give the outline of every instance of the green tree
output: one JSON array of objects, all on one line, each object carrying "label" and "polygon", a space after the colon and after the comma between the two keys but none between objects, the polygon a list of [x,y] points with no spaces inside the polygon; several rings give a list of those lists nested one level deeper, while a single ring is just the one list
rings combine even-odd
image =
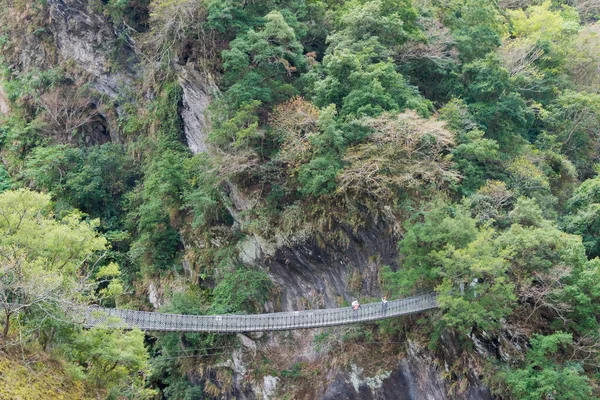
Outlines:
[{"label": "green tree", "polygon": [[311,158],[303,165],[299,166],[298,171],[298,178],[299,192],[304,195],[317,197],[324,194],[331,193],[336,187],[336,176],[342,165],[340,158],[348,142],[340,125],[336,120],[337,111],[333,105],[321,110],[317,123],[318,131],[308,137],[311,151]]},{"label": "green tree", "polygon": [[510,18],[511,26],[510,24],[511,34],[518,38],[526,38],[533,42],[540,40],[558,40],[562,36],[567,36],[576,33],[579,28],[579,16],[574,8],[564,5],[559,9],[552,10],[552,1],[545,1],[540,4],[532,5],[524,9],[507,10],[507,13]]},{"label": "green tree", "polygon": [[274,10],[265,17],[266,23],[263,29],[257,32],[253,29],[238,37],[230,43],[230,49],[222,52],[225,74],[223,79],[227,89],[224,95],[228,105],[234,112],[246,104],[256,100],[266,105],[284,101],[296,92],[291,83],[291,78],[303,70],[305,66],[302,46],[297,39],[294,31],[286,22],[282,14]]},{"label": "green tree", "polygon": [[148,128],[152,132],[154,140],[146,142],[148,152],[143,168],[144,179],[138,183],[135,189],[129,192],[126,197],[128,214],[126,220],[126,227],[134,238],[128,253],[135,266],[145,275],[156,274],[160,271],[175,271],[179,265],[178,258],[182,245],[179,229],[181,221],[184,192],[190,187],[185,163],[191,154],[183,143],[183,131],[178,111],[181,92],[180,86],[172,82],[164,85],[160,94],[149,106],[150,117],[146,117],[145,124],[152,125]]},{"label": "green tree", "polygon": [[414,32],[409,34],[405,29],[400,7],[391,13],[387,13],[386,4],[380,1],[371,1],[353,6],[341,19],[341,29],[328,37],[330,43],[321,65],[312,71],[314,86],[313,92],[315,104],[321,107],[336,104],[342,116],[379,115],[384,111],[403,110],[408,107],[414,109],[423,115],[428,115],[432,104],[420,96],[417,89],[408,84],[398,71],[392,60],[394,46],[401,46]]},{"label": "green tree", "polygon": [[81,331],[76,337],[69,355],[72,360],[78,362],[84,369],[86,380],[99,389],[106,392],[108,399],[128,398],[145,399],[153,398],[154,391],[144,388],[144,378],[149,372],[148,360],[149,356],[144,346],[144,333],[138,329],[127,331],[99,326],[88,330]]},{"label": "green tree", "polygon": [[438,284],[441,274],[435,252],[444,248],[448,245],[458,248],[463,248],[475,239],[477,235],[477,230],[475,222],[464,208],[460,207],[455,208],[443,203],[438,203],[431,209],[415,215],[406,225],[406,232],[399,244],[400,260],[403,267],[401,271],[393,272],[387,267],[384,272],[384,282],[387,289],[399,295],[409,294],[415,288],[430,288]]},{"label": "green tree", "polygon": [[[508,229],[499,232],[487,225],[477,228],[475,220],[468,215],[465,208],[436,207],[425,213],[421,223],[410,225],[400,245],[402,269],[396,273],[387,268],[383,272],[385,287],[393,292],[408,293],[416,287],[435,287],[443,314],[441,322],[466,335],[474,328],[492,331],[500,329],[502,319],[510,315],[516,300],[533,315],[552,315],[557,318],[556,325],[567,329],[574,314],[575,304],[579,304],[585,310],[586,304],[594,301],[596,290],[589,282],[597,271],[595,265],[587,265],[583,246],[579,237],[562,232],[555,227],[553,222],[544,219],[542,211],[535,201],[521,198],[509,214],[512,224]],[[593,332],[594,325],[587,324],[587,329]]]},{"label": "green tree", "polygon": [[[132,244],[129,254],[138,264],[142,266],[142,272],[149,274],[154,274],[161,270],[168,270],[173,268],[177,257],[179,248],[181,244],[181,240],[179,232],[171,219],[160,198],[151,195],[147,197],[139,208],[130,214],[130,218],[134,216],[137,232],[136,239]],[[181,172],[176,165],[172,165],[178,174]],[[169,183],[166,179],[163,183]],[[176,208],[174,212],[179,212]]]},{"label": "green tree", "polygon": [[551,112],[545,117],[545,122],[549,128],[550,133],[554,134],[560,150],[576,167],[581,178],[587,178],[593,175],[593,165],[600,160],[598,156],[598,149],[597,133],[599,128],[600,106],[600,95],[586,92],[564,91],[549,108]]},{"label": "green tree", "polygon": [[576,189],[567,205],[569,212],[564,218],[563,225],[568,232],[582,236],[583,242],[589,257],[596,257],[600,256],[600,178],[595,178],[586,180]]},{"label": "green tree", "polygon": [[459,50],[461,60],[465,63],[473,62],[474,60],[482,58],[487,54],[496,50],[501,44],[501,38],[505,29],[503,23],[504,22],[496,3],[483,0],[453,0],[446,3],[443,9],[443,19],[451,28]]},{"label": "green tree", "polygon": [[243,103],[235,113],[230,116],[226,105],[217,103],[214,107],[215,113],[215,117],[214,126],[209,135],[211,142],[225,149],[243,149],[252,145],[255,141],[261,137],[259,129],[259,120],[257,113],[261,105],[260,100],[254,100],[247,103]]},{"label": "green tree", "polygon": [[0,193],[7,190],[11,188],[12,184],[12,180],[9,174],[3,165],[0,165]]},{"label": "green tree", "polygon": [[239,267],[230,273],[226,274],[213,290],[213,298],[211,306],[211,311],[215,314],[241,312],[260,312],[264,304],[269,298],[273,284],[265,273],[260,271],[254,271],[243,267]]},{"label": "green tree", "polygon": [[471,195],[486,183],[487,179],[498,179],[502,177],[501,155],[497,141],[493,139],[485,138],[485,133],[480,125],[476,123],[466,103],[460,99],[453,99],[438,111],[440,118],[446,122],[449,129],[455,133],[457,145],[452,152],[453,158],[462,176],[459,188],[460,192],[465,195]]},{"label": "green tree", "polygon": [[517,285],[517,294],[521,305],[529,309],[530,315],[551,316],[555,320],[550,324],[554,329],[573,330],[581,330],[594,335],[596,323],[591,324],[589,318],[583,316],[588,310],[593,316],[594,310],[589,304],[594,302],[598,292],[593,283],[598,272],[596,263],[586,263],[585,249],[580,237],[563,232],[555,227],[555,222],[544,219],[542,211],[535,201],[520,198],[509,216],[514,223],[496,239],[500,254],[510,265],[509,272],[511,281]]},{"label": "green tree", "polygon": [[24,174],[25,178],[29,180],[31,186],[39,190],[49,191],[60,195],[67,192],[67,174],[72,170],[76,169],[80,161],[79,152],[74,148],[69,147],[65,145],[58,145],[56,146],[41,146],[37,147],[31,152],[26,160]]},{"label": "green tree", "polygon": [[484,128],[488,137],[497,140],[501,147],[513,151],[519,148],[519,136],[526,136],[533,118],[533,113],[527,106],[524,100],[519,94],[515,93],[508,72],[502,65],[497,55],[491,53],[486,56],[463,66],[463,72],[462,79],[464,87],[464,98],[475,121]]},{"label": "green tree", "polygon": [[569,321],[564,325],[575,333],[583,336],[587,339],[587,343],[583,343],[583,347],[588,349],[600,340],[598,336],[598,330],[599,324],[596,317],[600,311],[600,258],[595,258],[588,261],[583,265],[579,265],[574,268],[567,282],[567,285],[562,292],[557,293],[558,301],[572,305],[567,313]]},{"label": "green tree", "polygon": [[579,30],[579,17],[574,9],[565,5],[553,8],[550,1],[546,1],[540,4],[536,4],[524,9],[508,10],[510,37],[506,39],[500,52],[504,65],[510,73],[516,86],[523,95],[545,104],[552,100],[556,97],[556,87],[563,87],[567,85],[562,74],[565,57],[565,44],[572,41],[572,37]]},{"label": "green tree", "polygon": [[524,363],[522,367],[509,370],[504,376],[514,397],[525,400],[552,399],[559,399],[572,400],[588,398],[592,398],[592,387],[589,380],[585,375],[581,366],[576,363],[565,361],[559,361],[564,350],[572,344],[572,335],[562,332],[558,332],[547,336],[539,335],[534,335],[531,340],[531,347],[526,354]]},{"label": "green tree", "polygon": [[118,280],[120,274],[118,266],[113,263],[98,268],[100,253],[107,250],[107,241],[96,232],[99,220],[83,221],[81,213],[74,211],[59,219],[53,216],[50,195],[22,189],[0,193],[0,299],[0,305],[4,312],[3,340],[10,334],[11,319],[19,313],[19,338],[23,341],[39,338],[45,348],[52,344],[80,368],[85,379],[99,389],[107,391],[111,399],[124,394],[131,397],[148,397],[151,393],[143,389],[144,382],[137,372],[147,370],[146,363],[148,356],[143,343],[144,334],[140,331],[123,332],[119,330],[108,330],[100,327],[83,331],[73,328],[72,323],[79,324],[76,309],[102,297],[119,296],[122,292],[122,287]]},{"label": "green tree", "polygon": [[106,239],[97,235],[98,220],[86,222],[81,220],[81,214],[75,211],[59,220],[52,215],[50,196],[22,189],[15,191],[6,191],[0,195],[0,256],[3,260],[0,272],[0,304],[5,313],[4,330],[4,338],[8,333],[12,315],[19,310],[42,309],[54,310],[86,302],[93,297],[96,284],[79,278],[94,273],[93,268],[99,252],[106,249]]},{"label": "green tree", "polygon": [[383,269],[384,287],[392,291],[408,293],[416,287],[435,287],[438,294],[438,300],[443,314],[440,323],[468,336],[473,329],[482,329],[491,332],[500,328],[502,319],[511,313],[515,299],[514,286],[507,278],[509,264],[500,254],[496,240],[497,234],[492,228],[486,227],[478,228],[465,207],[450,208],[442,203],[429,211],[425,212],[421,221],[414,221],[409,227],[400,245],[402,269],[393,273],[389,268]]},{"label": "green tree", "polygon": [[100,218],[103,224],[102,228],[106,231],[122,229],[125,212],[124,194],[132,190],[140,177],[140,171],[133,159],[125,151],[121,145],[109,143],[99,146],[94,146],[89,149],[77,149],[61,145],[35,148],[27,158],[23,175],[28,179],[30,187],[40,190],[49,191],[57,204],[57,208],[69,210],[73,208],[77,208],[94,218]]},{"label": "green tree", "polygon": [[480,130],[473,130],[458,136],[459,143],[453,151],[453,156],[459,170],[463,178],[460,184],[460,189],[463,194],[468,195],[472,194],[484,184],[486,180],[497,176],[500,164],[499,146],[495,140],[484,138],[484,132]]},{"label": "green tree", "polygon": [[476,239],[460,250],[450,245],[435,254],[442,277],[442,284],[436,287],[439,294],[438,300],[443,313],[443,320],[447,326],[455,329],[465,335],[469,335],[474,327],[489,332],[499,330],[502,326],[502,320],[512,312],[516,298],[514,285],[508,280],[507,273],[509,265],[498,253],[497,246],[494,240],[496,234],[492,228],[485,228],[480,230]]}]

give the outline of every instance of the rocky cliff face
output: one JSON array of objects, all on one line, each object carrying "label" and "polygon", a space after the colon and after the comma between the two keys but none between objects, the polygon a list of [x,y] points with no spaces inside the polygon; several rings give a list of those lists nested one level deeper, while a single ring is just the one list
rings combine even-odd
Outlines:
[{"label": "rocky cliff face", "polygon": [[316,239],[311,237],[286,243],[269,242],[255,235],[247,238],[240,246],[243,261],[250,265],[260,265],[281,289],[279,309],[287,311],[310,308],[337,307],[343,302],[351,302],[353,297],[377,297],[381,295],[378,278],[379,266],[384,265],[397,266],[397,240],[389,231],[385,225],[381,224],[353,233],[349,228],[339,227],[350,240],[345,244],[329,243],[325,248],[317,243]]},{"label": "rocky cliff face", "polygon": [[[91,75],[91,82],[96,90],[113,98],[118,96],[122,88],[130,84],[135,72],[134,66],[137,61],[134,51],[128,43],[117,44],[117,35],[109,21],[102,15],[92,10],[88,1],[84,0],[49,0],[50,17],[55,37],[56,46],[59,55],[64,61],[72,60],[82,69]],[[117,66],[110,56],[117,52],[119,53],[119,59],[123,61]]]},{"label": "rocky cliff face", "polygon": [[[329,366],[328,354],[315,350],[315,338],[323,334],[323,329],[288,333],[276,333],[253,338],[241,338],[245,350],[233,352],[226,362],[212,368],[226,368],[232,370],[233,380],[229,398],[246,399],[275,399],[284,397],[302,399],[377,399],[444,400],[449,398],[444,367],[435,364],[428,351],[414,342],[407,341],[399,347],[402,354],[378,349],[342,366]],[[355,233],[344,227],[339,227],[349,239],[344,245],[331,243],[323,247],[313,236],[295,240],[268,240],[253,235],[240,244],[240,258],[244,263],[264,269],[281,290],[278,303],[264,305],[267,310],[293,310],[324,307],[335,307],[356,297],[376,297],[380,295],[379,266],[388,265],[397,268],[397,239],[385,225],[379,224]],[[96,90],[115,101],[136,78],[136,52],[131,43],[117,43],[117,33],[106,17],[94,11],[87,0],[48,0],[50,24],[55,43],[57,61],[73,62],[89,75],[89,81]],[[177,67],[178,81],[183,91],[181,113],[188,146],[193,153],[207,152],[206,135],[211,124],[205,113],[216,90],[213,79],[200,73],[190,64]],[[325,366],[328,372],[308,385],[294,387],[267,373],[252,377],[247,372],[263,362],[256,354],[272,355],[272,351],[282,352],[285,341],[292,341],[295,346],[293,353],[282,356],[281,368],[289,368],[297,363]],[[42,68],[53,55],[46,51],[35,36],[29,35],[24,40],[20,56],[22,69]],[[490,394],[474,379],[471,388],[460,396],[464,399],[490,399]],[[386,359],[386,365],[376,370],[367,370],[363,362],[372,359]],[[160,287],[151,287],[152,304],[160,305],[162,301]],[[8,111],[8,103],[0,89],[0,113]],[[111,53],[120,52],[118,66]],[[199,379],[191,375],[192,381]]]},{"label": "rocky cliff face", "polygon": [[327,387],[326,391],[319,399],[324,400],[385,400],[389,399],[406,400],[453,399],[476,400],[491,400],[492,396],[487,389],[474,381],[466,392],[450,396],[448,386],[442,377],[444,369],[436,365],[434,361],[425,350],[414,342],[406,341],[406,356],[400,360],[395,368],[375,376],[366,376],[359,366],[352,365],[349,373],[336,375],[335,380]]},{"label": "rocky cliff face", "polygon": [[[233,354],[226,364],[234,374],[233,396],[237,399],[278,399],[286,396],[296,399],[348,400],[361,399],[438,400],[453,399],[476,400],[491,400],[492,396],[472,370],[464,379],[468,382],[467,389],[459,393],[452,391],[445,377],[451,364],[460,357],[455,338],[444,337],[444,351],[435,356],[422,344],[415,340],[401,338],[393,349],[370,345],[367,350],[340,347],[331,353],[315,343],[328,334],[339,339],[359,328],[350,326],[332,329],[317,329],[283,333],[272,333],[256,336],[255,341],[244,336],[244,350]],[[379,271],[381,265],[389,265],[395,270],[402,267],[398,264],[398,236],[386,223],[382,222],[357,231],[341,226],[337,228],[346,239],[343,243],[318,241],[314,236],[299,232],[294,237],[283,237],[278,235],[268,240],[256,234],[247,236],[238,246],[240,260],[249,266],[259,267],[266,271],[279,289],[278,302],[264,305],[267,311],[284,311],[336,307],[355,298],[378,298],[381,294]],[[318,378],[295,385],[273,376],[265,375],[262,380],[249,382],[250,371],[262,357],[283,368],[289,369],[301,362],[310,370],[327,365],[325,374],[317,373]],[[244,225],[244,214],[255,205],[229,182],[227,189],[231,206],[230,211],[239,225]],[[478,351],[486,357],[493,356],[481,341],[474,339],[479,345]],[[346,359],[340,364],[332,363],[338,356]],[[428,315],[434,318],[436,310]]]},{"label": "rocky cliff face", "polygon": [[[21,39],[18,58],[21,70],[42,69],[56,63],[73,63],[88,76],[86,78],[95,90],[115,101],[119,101],[119,96],[127,96],[132,89],[134,80],[138,78],[139,64],[134,42],[123,32],[118,32],[104,15],[96,11],[88,0],[48,0],[48,11],[49,27],[53,36],[54,52],[50,52],[37,35],[27,33]],[[175,65],[178,72],[178,80],[183,92],[181,110],[181,114],[188,146],[193,153],[206,152],[206,135],[210,125],[206,112],[213,96],[218,90],[212,77],[197,71],[191,63],[183,66]],[[114,140],[118,140],[115,129],[108,116],[104,117],[112,128],[110,133]],[[0,107],[6,108],[3,101],[0,96]],[[118,102],[116,108],[118,113],[122,115]],[[119,36],[128,40],[118,40]]]},{"label": "rocky cliff face", "polygon": [[[438,362],[422,344],[412,340],[407,340],[397,348],[395,354],[387,353],[380,348],[367,345],[361,350],[349,347],[347,351],[348,361],[342,366],[331,362],[332,356],[322,349],[314,350],[313,341],[325,332],[321,330],[307,330],[289,335],[279,333],[261,336],[255,341],[242,335],[243,348],[232,353],[231,358],[211,368],[227,368],[233,373],[231,391],[222,392],[223,398],[242,400],[265,400],[286,398],[308,400],[451,400],[492,400],[494,396],[472,375],[467,377],[468,385],[463,389],[451,388],[444,376],[448,371],[448,366]],[[264,374],[257,380],[254,368],[261,362],[273,367],[283,361],[288,365],[303,365],[306,370],[314,372],[299,377],[289,378]],[[319,365],[329,365],[325,373],[316,372]],[[192,374],[191,380],[200,384],[202,380]]]},{"label": "rocky cliff face", "polygon": [[184,130],[188,146],[194,154],[207,151],[206,136],[210,127],[210,123],[206,112],[213,96],[218,90],[211,76],[198,72],[193,65],[188,64],[180,68],[178,81],[183,90],[181,115],[184,125]]},{"label": "rocky cliff face", "polygon": [[[107,18],[91,10],[87,0],[49,0],[50,12],[58,53],[63,60],[72,60],[81,68],[91,75],[94,88],[99,92],[114,99],[128,89],[136,75],[136,66],[138,62],[135,50],[129,42],[117,43],[117,34]],[[217,88],[212,77],[198,72],[191,63],[184,66],[176,66],[179,71],[178,81],[183,90],[181,115],[188,146],[193,153],[206,152],[206,135],[210,125],[206,111]],[[118,53],[119,65],[110,55]]]}]

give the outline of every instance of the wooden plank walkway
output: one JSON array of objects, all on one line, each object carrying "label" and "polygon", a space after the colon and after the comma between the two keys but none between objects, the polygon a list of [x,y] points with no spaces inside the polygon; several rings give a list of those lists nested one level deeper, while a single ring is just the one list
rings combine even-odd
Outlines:
[{"label": "wooden plank walkway", "polygon": [[85,325],[89,327],[100,325],[108,327],[138,328],[144,331],[210,332],[242,332],[291,330],[332,326],[379,320],[423,311],[439,307],[434,293],[421,295],[388,302],[385,311],[380,302],[362,305],[358,311],[354,311],[350,307],[248,315],[186,315],[91,307],[85,313]]}]

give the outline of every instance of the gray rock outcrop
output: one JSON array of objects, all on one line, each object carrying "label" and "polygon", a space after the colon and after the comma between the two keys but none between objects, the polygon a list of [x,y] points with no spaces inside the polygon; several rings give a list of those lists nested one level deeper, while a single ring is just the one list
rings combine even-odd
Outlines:
[{"label": "gray rock outcrop", "polygon": [[435,365],[427,353],[414,343],[409,341],[406,346],[407,356],[401,359],[396,368],[392,370],[373,377],[364,376],[361,369],[356,366],[352,366],[352,370],[348,373],[338,373],[319,400],[385,400],[389,399],[400,400],[492,400],[493,398],[489,391],[477,382],[473,382],[465,392],[450,395],[447,384],[443,378],[443,370]]},{"label": "gray rock outcrop", "polygon": [[[103,15],[91,9],[89,3],[84,0],[49,0],[51,22],[55,37],[55,41],[60,58],[64,60],[73,60],[79,68],[83,69],[92,76],[91,83],[96,90],[113,98],[117,97],[121,86],[129,83],[135,74],[132,65],[135,61],[135,53],[127,44],[117,45],[117,37],[112,25]],[[118,64],[110,58],[111,54],[116,55],[118,51],[120,60],[128,60]]]},{"label": "gray rock outcrop", "polygon": [[4,114],[8,114],[10,111],[10,107],[8,97],[0,85],[0,115]]},{"label": "gray rock outcrop", "polygon": [[[331,308],[338,307],[342,301],[351,302],[354,297],[376,297],[381,295],[379,280],[379,273],[381,265],[389,265],[394,271],[398,266],[397,238],[383,222],[355,232],[348,227],[341,226],[337,228],[346,239],[345,243],[319,243],[315,237],[305,232],[297,232],[291,237],[276,236],[268,240],[255,233],[248,235],[238,244],[239,260],[250,267],[259,267],[266,271],[272,280],[280,289],[278,311],[291,311],[312,308]],[[243,202],[236,200],[235,191],[230,190],[229,196],[234,206],[231,213],[236,216],[245,209],[239,207]]]},{"label": "gray rock outcrop", "polygon": [[206,151],[206,137],[210,128],[210,121],[206,113],[213,96],[218,90],[213,80],[210,75],[201,73],[195,69],[193,65],[188,64],[180,68],[178,81],[183,90],[181,116],[183,121],[185,134],[188,146],[194,154],[200,153]]}]

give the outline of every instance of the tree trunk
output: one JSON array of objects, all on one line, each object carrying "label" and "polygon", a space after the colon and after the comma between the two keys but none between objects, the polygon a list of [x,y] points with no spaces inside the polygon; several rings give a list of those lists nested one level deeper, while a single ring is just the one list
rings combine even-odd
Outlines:
[{"label": "tree trunk", "polygon": [[5,319],[2,337],[5,341],[8,335],[10,323],[10,318],[11,314],[10,312],[5,310]]}]

